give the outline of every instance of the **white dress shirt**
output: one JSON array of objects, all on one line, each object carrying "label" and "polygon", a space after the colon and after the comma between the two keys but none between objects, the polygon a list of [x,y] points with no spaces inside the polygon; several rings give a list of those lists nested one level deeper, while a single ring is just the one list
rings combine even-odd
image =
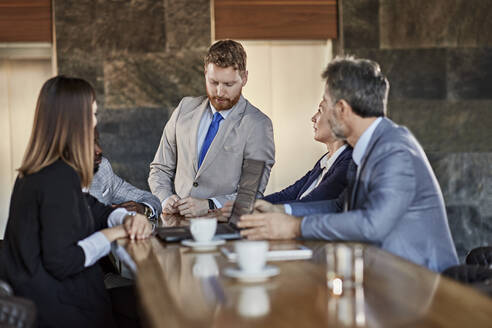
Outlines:
[{"label": "white dress shirt", "polygon": [[317,187],[318,187],[322,180],[333,164],[343,151],[347,148],[347,144],[343,144],[339,149],[338,148],[332,156],[328,158],[329,153],[325,155],[320,161],[320,167],[322,168],[322,172],[321,173],[317,178],[310,186],[301,196],[300,199],[304,198],[305,197],[310,193]]},{"label": "white dress shirt", "polygon": [[[202,116],[198,127],[197,138],[197,158],[198,158],[205,139],[210,125],[213,119],[213,116],[217,111],[209,100],[209,106],[204,112]],[[230,109],[226,110],[221,110],[220,114],[226,121],[228,114],[236,108],[237,104]],[[217,208],[221,208],[222,204],[212,197],[211,199],[214,203]],[[161,204],[163,209],[164,209],[166,201],[170,198],[168,196]],[[219,129],[222,124],[223,123],[219,124]]]},{"label": "white dress shirt", "polygon": [[[109,253],[111,247],[111,243],[109,241],[101,231],[97,231],[84,239],[77,242],[77,244],[83,249],[85,256],[85,260],[84,267],[88,267],[94,264],[101,258]],[[122,224],[125,217],[131,213],[124,208],[118,208],[111,212],[108,218],[108,227],[113,227]]]}]

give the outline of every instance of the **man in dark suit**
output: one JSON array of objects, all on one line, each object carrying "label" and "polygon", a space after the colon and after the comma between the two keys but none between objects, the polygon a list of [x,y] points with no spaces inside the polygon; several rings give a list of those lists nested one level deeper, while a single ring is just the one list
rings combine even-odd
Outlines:
[{"label": "man in dark suit", "polygon": [[[279,206],[260,201],[255,206],[261,213],[242,217],[238,225],[244,229],[241,234],[249,239],[280,239],[301,237],[311,239],[359,241],[373,243],[388,251],[435,271],[440,271],[459,262],[449,228],[441,190],[423,150],[412,134],[404,127],[397,125],[385,117],[389,83],[381,72],[378,64],[369,60],[344,57],[332,61],[323,74],[326,82],[322,105],[330,114],[330,124],[335,135],[346,140],[354,148],[352,156],[357,168],[348,169],[350,176],[345,201],[337,200]],[[342,213],[342,203],[346,209]],[[285,211],[295,216],[286,215]]]}]

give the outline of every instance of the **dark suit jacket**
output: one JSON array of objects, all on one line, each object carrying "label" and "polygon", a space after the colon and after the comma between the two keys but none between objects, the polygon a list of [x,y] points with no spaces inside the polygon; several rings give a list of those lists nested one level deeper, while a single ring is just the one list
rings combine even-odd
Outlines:
[{"label": "dark suit jacket", "polygon": [[309,171],[300,179],[290,186],[278,192],[268,195],[263,199],[275,204],[297,201],[302,202],[307,202],[332,199],[337,198],[347,185],[346,175],[348,166],[351,160],[352,149],[349,145],[347,148],[340,154],[323,178],[320,184],[307,195],[304,198],[300,199],[301,195],[304,193],[321,173],[320,162],[322,158],[320,158],[313,168],[313,169]]},{"label": "dark suit jacket", "polygon": [[77,245],[78,241],[107,226],[107,218],[112,209],[101,204],[91,196],[82,192],[79,177],[75,170],[63,161],[59,160],[40,171],[21,178],[17,178],[11,198],[10,210],[2,252],[3,270],[4,277],[13,287],[15,294],[33,300],[38,308],[38,321],[41,327],[114,327],[109,296],[104,288],[102,271],[98,265],[84,268],[85,256],[83,250]]}]

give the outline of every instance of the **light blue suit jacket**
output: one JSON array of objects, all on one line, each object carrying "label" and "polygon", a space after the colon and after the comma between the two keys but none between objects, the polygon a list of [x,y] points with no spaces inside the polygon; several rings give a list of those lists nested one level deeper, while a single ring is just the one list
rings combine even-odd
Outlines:
[{"label": "light blue suit jacket", "polygon": [[450,266],[458,264],[458,259],[448,224],[443,197],[437,180],[422,148],[412,134],[404,127],[399,126],[388,119],[384,118],[375,129],[359,168],[359,175],[352,190],[351,199],[351,208],[346,212],[340,213],[342,200],[292,204],[292,214],[296,216],[304,216],[301,228],[303,237],[310,239],[363,241],[377,245],[390,252],[435,271],[439,272]]}]

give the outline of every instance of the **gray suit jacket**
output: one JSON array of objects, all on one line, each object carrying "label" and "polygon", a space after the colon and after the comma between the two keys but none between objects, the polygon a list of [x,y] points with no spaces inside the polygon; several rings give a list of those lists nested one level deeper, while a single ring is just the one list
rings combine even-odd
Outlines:
[{"label": "gray suit jacket", "polygon": [[269,178],[271,168],[274,163],[274,152],[273,127],[270,119],[241,96],[235,108],[220,125],[219,129],[199,169],[198,168],[197,139],[198,127],[204,111],[208,109],[209,102],[207,97],[185,97],[174,111],[164,129],[160,144],[153,161],[150,165],[149,184],[152,193],[158,196],[161,202],[173,194],[183,197],[191,196],[198,198],[214,198],[222,204],[229,200],[234,199],[241,173],[243,159],[253,159],[265,161],[266,167],[260,185],[258,197],[261,197]]},{"label": "gray suit jacket", "polygon": [[[399,126],[385,118],[379,124],[373,134],[359,168],[359,176],[355,183],[351,197],[351,207],[347,212],[327,214],[312,214],[304,217],[301,228],[303,237],[328,240],[345,240],[369,242],[375,244],[388,251],[438,272],[458,263],[456,252],[449,228],[441,190],[423,150],[412,134],[404,127]],[[299,216],[322,211],[332,212],[340,209],[335,200],[313,204],[292,204],[293,215]]]},{"label": "gray suit jacket", "polygon": [[147,191],[141,190],[135,187],[122,179],[113,172],[111,165],[107,159],[103,157],[98,170],[94,176],[91,185],[89,189],[89,193],[101,202],[107,205],[118,204],[129,201],[134,201],[140,203],[144,203],[152,208],[158,216],[162,212],[161,204],[158,198]]}]

